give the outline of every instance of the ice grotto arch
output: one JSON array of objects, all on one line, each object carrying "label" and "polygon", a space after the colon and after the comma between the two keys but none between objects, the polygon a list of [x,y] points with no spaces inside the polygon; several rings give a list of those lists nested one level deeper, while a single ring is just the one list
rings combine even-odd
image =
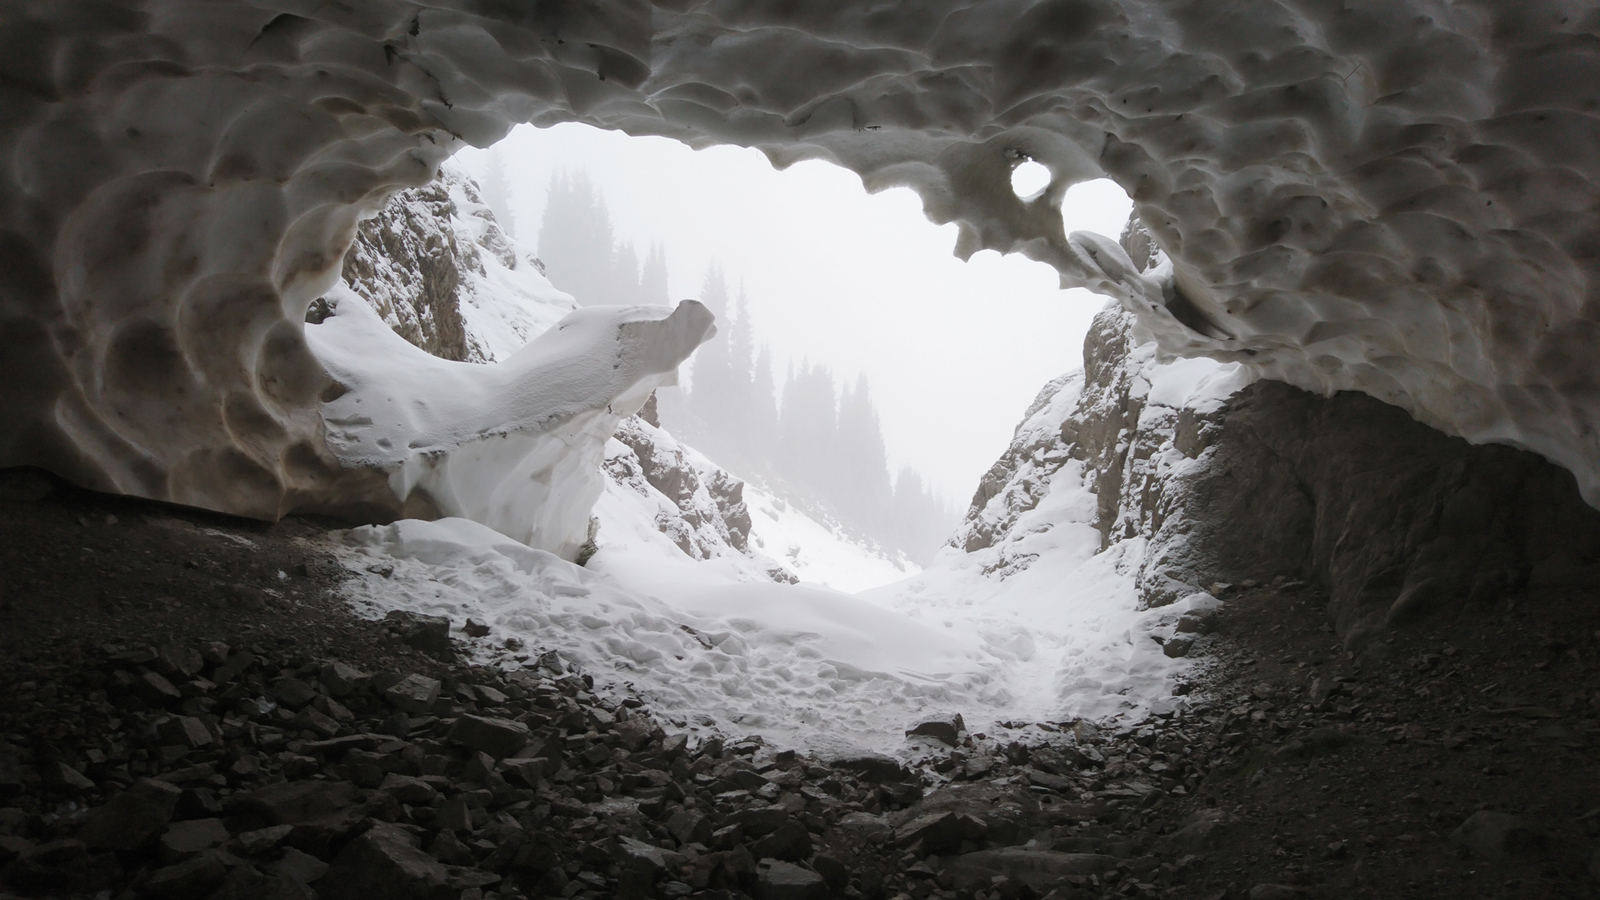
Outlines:
[{"label": "ice grotto arch", "polygon": [[[0,9],[0,145],[8,162],[0,181],[0,465],[38,464],[91,487],[270,519],[296,509],[393,507],[383,476],[351,469],[328,449],[320,404],[340,391],[308,349],[302,326],[308,306],[334,284],[357,222],[398,190],[426,182],[456,148],[491,145],[514,124],[573,121],[688,142],[754,145],[779,165],[821,157],[856,171],[869,189],[912,186],[934,221],[959,223],[958,252],[1021,252],[1122,303],[1166,352],[1244,362],[1265,376],[1316,391],[1363,390],[1452,435],[1530,448],[1572,471],[1589,502],[1600,500],[1600,369],[1593,365],[1600,298],[1600,10],[1582,0],[1241,0],[1177,3],[1148,0],[921,0],[917,2],[513,2],[509,0],[18,0]],[[1071,184],[1105,175],[1124,187],[1171,265],[1145,274],[1107,237],[1063,233],[1058,203]],[[598,337],[588,353],[633,353],[638,370],[587,399],[589,415],[671,368],[710,327],[690,311]],[[1031,159],[1050,168],[1050,185],[1026,199],[1011,190],[1012,168]]]}]

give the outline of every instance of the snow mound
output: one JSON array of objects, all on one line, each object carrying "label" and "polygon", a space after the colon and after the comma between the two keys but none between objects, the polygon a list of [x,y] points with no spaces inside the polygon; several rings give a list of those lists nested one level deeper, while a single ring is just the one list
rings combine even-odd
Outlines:
[{"label": "snow mound", "polygon": [[329,295],[331,315],[306,329],[311,347],[342,390],[323,405],[329,447],[347,469],[383,472],[398,510],[420,494],[437,514],[473,519],[526,543],[571,558],[586,541],[591,509],[605,487],[599,464],[617,423],[640,409],[655,387],[676,382],[676,367],[712,333],[711,315],[700,303],[685,300],[675,311],[662,307],[596,307],[577,310],[500,363],[481,365],[438,359],[404,341],[364,302],[343,287]]}]

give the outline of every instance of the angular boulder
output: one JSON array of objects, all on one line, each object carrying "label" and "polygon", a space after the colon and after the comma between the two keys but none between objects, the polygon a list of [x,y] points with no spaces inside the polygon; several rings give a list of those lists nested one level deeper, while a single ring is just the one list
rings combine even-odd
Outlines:
[{"label": "angular boulder", "polygon": [[512,756],[529,742],[531,735],[529,728],[523,723],[502,718],[465,714],[456,718],[446,737],[451,741],[499,760]]},{"label": "angular boulder", "polygon": [[79,832],[79,837],[89,849],[127,851],[139,848],[160,834],[172,817],[182,793],[181,789],[167,782],[146,779],[114,797],[105,805],[91,812]]},{"label": "angular boulder", "polygon": [[317,892],[321,900],[370,900],[377,897],[386,900],[458,900],[462,892],[450,869],[421,850],[411,835],[399,826],[380,822],[347,844],[334,859],[328,872],[318,881]]}]

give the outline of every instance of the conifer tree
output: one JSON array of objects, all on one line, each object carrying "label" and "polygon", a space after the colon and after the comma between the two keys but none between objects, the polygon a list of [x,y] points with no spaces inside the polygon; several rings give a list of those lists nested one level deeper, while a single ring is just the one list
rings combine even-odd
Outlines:
[{"label": "conifer tree", "polygon": [[511,206],[511,189],[505,174],[504,161],[501,152],[496,148],[488,151],[485,175],[481,185],[483,200],[493,214],[502,231],[509,236],[516,236],[515,219]]},{"label": "conifer tree", "polygon": [[641,303],[648,304],[671,305],[668,284],[668,273],[664,248],[660,241],[653,241],[641,271],[640,279]]}]

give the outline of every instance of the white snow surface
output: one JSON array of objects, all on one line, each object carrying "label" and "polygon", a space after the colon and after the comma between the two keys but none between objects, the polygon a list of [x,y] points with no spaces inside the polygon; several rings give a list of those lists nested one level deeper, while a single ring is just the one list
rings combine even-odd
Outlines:
[{"label": "white snow surface", "polygon": [[774,558],[805,582],[847,592],[857,592],[892,583],[922,570],[902,554],[889,552],[851,537],[837,524],[825,522],[777,496],[771,490],[746,482],[745,498],[752,520],[752,546]]},{"label": "white snow surface", "polygon": [[[761,735],[774,744],[831,753],[912,753],[903,730],[934,715],[959,711],[973,730],[1000,734],[1023,723],[1138,716],[1172,703],[1171,688],[1197,662],[1165,657],[1161,645],[1183,613],[1218,604],[1209,594],[1195,593],[1159,609],[1140,610],[1135,579],[1145,551],[1144,538],[1125,539],[1103,550],[1082,462],[1039,459],[1038,472],[1051,471],[1041,499],[989,548],[970,553],[947,547],[923,573],[853,595],[820,584],[778,585],[765,578],[760,560],[736,553],[693,561],[654,526],[654,510],[631,489],[612,482],[594,510],[603,523],[599,551],[585,568],[528,548],[472,522],[447,520],[364,527],[348,532],[352,569],[364,575],[350,587],[359,607],[377,616],[394,607],[449,616],[458,628],[471,616],[490,623],[491,636],[475,645],[480,660],[515,666],[539,650],[554,649],[609,688],[631,687],[680,728]],[[1205,409],[1249,381],[1233,366],[1204,361],[1158,364],[1149,344],[1131,359],[1153,396]],[[1082,375],[1058,379],[1018,430],[1019,443],[1059,433],[1063,420],[1079,411]],[[745,495],[755,515],[794,528],[770,498],[755,490]],[[838,584],[879,575],[856,559],[844,563]],[[814,574],[826,578],[826,553],[816,555]],[[526,649],[504,650],[507,637],[522,642]]]},{"label": "white snow surface", "polygon": [[903,743],[902,731],[928,712],[981,708],[1003,701],[1000,663],[969,636],[928,626],[884,606],[823,587],[744,579],[730,560],[694,561],[632,545],[605,548],[584,568],[527,547],[466,519],[358,527],[347,533],[353,570],[365,576],[346,585],[357,608],[378,616],[396,608],[448,615],[458,627],[470,616],[486,620],[494,631],[478,650],[483,661],[511,662],[508,651],[492,649],[511,636],[536,649],[554,649],[606,687],[632,686],[661,715],[682,727],[738,735],[756,733],[779,745],[811,747],[823,752],[894,751]]}]

